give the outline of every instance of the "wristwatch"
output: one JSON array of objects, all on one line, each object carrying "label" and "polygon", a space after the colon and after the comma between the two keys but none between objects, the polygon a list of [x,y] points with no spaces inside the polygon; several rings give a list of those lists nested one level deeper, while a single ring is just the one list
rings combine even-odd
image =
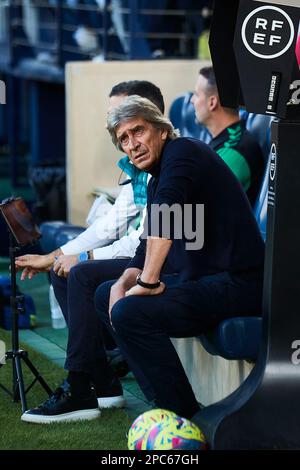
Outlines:
[{"label": "wristwatch", "polygon": [[144,288],[151,289],[155,289],[159,287],[161,283],[161,281],[159,280],[155,283],[147,283],[142,281],[141,278],[141,273],[137,275],[136,282],[139,285]]},{"label": "wristwatch", "polygon": [[83,251],[85,252],[81,252],[78,256],[77,258],[79,263],[85,261],[89,260],[89,255],[87,251]]}]

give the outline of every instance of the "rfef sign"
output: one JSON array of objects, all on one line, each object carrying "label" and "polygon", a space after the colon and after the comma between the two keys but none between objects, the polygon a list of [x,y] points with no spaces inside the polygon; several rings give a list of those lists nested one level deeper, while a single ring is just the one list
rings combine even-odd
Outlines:
[{"label": "rfef sign", "polygon": [[[210,39],[210,43],[213,65],[215,70],[218,89],[223,106],[234,107],[245,104],[247,111],[259,114],[266,114],[294,120],[300,120],[300,106],[295,96],[295,85],[300,79],[300,73],[296,55],[296,44],[298,33],[300,17],[300,1],[298,7],[251,0],[215,0],[214,11]],[[224,29],[224,17],[229,18]]]},{"label": "rfef sign", "polygon": [[239,4],[234,41],[234,50],[244,102],[248,111],[261,114],[267,114],[284,118],[300,118],[300,107],[290,106],[291,93],[290,87],[294,80],[300,78],[299,69],[296,58],[296,45],[300,16],[300,8],[283,5],[277,5],[249,0],[241,0]]},{"label": "rfef sign", "polygon": [[242,41],[250,53],[257,57],[264,59],[274,59],[285,53],[291,46],[294,40],[295,34],[295,29],[292,20],[286,12],[280,8],[273,6],[264,6],[257,8],[247,15],[242,26]]}]

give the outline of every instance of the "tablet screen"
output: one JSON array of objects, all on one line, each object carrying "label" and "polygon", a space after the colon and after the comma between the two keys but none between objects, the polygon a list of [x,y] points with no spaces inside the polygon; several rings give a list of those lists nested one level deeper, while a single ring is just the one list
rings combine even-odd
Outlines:
[{"label": "tablet screen", "polygon": [[3,201],[0,205],[0,209],[3,216],[8,226],[10,231],[18,244],[23,247],[27,245],[33,244],[42,236],[37,226],[33,220],[32,216],[27,206],[22,198],[14,198],[7,201]]}]

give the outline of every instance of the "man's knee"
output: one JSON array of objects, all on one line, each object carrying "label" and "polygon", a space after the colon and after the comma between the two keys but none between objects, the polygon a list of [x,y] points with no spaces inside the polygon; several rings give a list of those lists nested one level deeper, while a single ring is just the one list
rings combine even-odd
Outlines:
[{"label": "man's knee", "polygon": [[138,325],[139,321],[143,319],[139,308],[138,307],[138,300],[134,296],[124,297],[124,298],[117,301],[112,310],[111,314],[111,318],[112,324],[116,332],[121,332],[129,329],[134,328]]}]

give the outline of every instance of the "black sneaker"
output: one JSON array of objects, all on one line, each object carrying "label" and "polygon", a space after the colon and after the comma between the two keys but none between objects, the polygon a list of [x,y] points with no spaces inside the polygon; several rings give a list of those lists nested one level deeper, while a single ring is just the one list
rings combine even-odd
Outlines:
[{"label": "black sneaker", "polygon": [[120,382],[117,377],[114,377],[109,385],[98,385],[95,387],[98,403],[99,408],[121,408],[125,406],[126,402],[123,393],[122,386]]},{"label": "black sneaker", "polygon": [[32,423],[39,423],[43,424],[61,422],[66,422],[82,420],[91,420],[100,417],[101,413],[97,405],[97,399],[93,390],[88,398],[78,398],[71,394],[70,387],[65,386],[65,382],[69,385],[65,380],[64,385],[55,390],[55,391],[46,401],[39,406],[29,410],[22,414],[21,420]]}]

